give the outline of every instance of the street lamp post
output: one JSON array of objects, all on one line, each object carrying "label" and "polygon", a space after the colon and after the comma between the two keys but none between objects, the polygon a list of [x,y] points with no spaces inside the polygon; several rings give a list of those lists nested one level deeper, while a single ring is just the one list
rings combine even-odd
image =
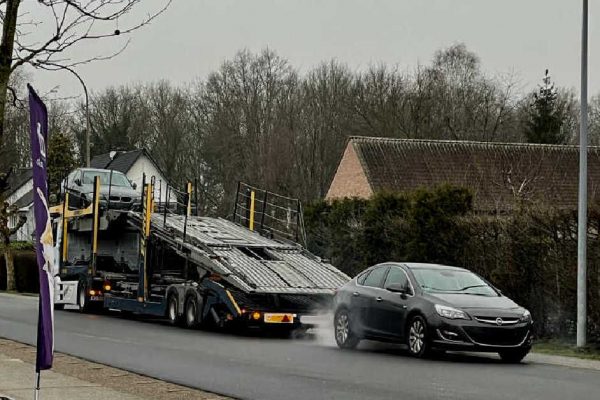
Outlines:
[{"label": "street lamp post", "polygon": [[581,114],[580,118],[581,122],[580,129],[579,191],[578,220],[578,252],[577,275],[577,347],[584,347],[586,343],[587,319],[587,246],[587,185],[588,131],[587,109],[588,61],[588,0],[583,0],[582,31],[581,64]]},{"label": "street lamp post", "polygon": [[73,69],[69,67],[57,64],[51,63],[46,62],[46,64],[57,69],[63,69],[68,71],[74,75],[79,81],[84,89],[85,99],[86,128],[85,145],[85,163],[86,167],[90,167],[90,142],[91,126],[89,110],[89,97],[87,87],[84,81],[78,73]]}]

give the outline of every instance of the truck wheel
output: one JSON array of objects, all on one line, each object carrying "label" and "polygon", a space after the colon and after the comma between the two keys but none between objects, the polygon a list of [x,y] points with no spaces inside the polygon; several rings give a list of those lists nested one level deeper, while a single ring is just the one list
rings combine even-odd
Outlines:
[{"label": "truck wheel", "polygon": [[83,313],[87,313],[89,310],[89,303],[90,305],[89,297],[87,293],[87,287],[85,284],[81,284],[79,288],[78,295],[78,300],[79,312]]},{"label": "truck wheel", "polygon": [[195,296],[191,296],[187,298],[185,305],[185,313],[184,317],[185,327],[189,329],[193,329],[197,328],[199,324],[198,315],[198,309],[199,309],[197,300]]},{"label": "truck wheel", "polygon": [[178,313],[178,299],[176,295],[172,294],[168,297],[167,308],[167,318],[170,324],[172,325],[176,325],[180,324],[181,320],[181,319]]}]

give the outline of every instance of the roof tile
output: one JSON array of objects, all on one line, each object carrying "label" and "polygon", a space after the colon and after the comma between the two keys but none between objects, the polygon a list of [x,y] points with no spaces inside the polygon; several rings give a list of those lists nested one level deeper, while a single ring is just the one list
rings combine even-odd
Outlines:
[{"label": "roof tile", "polygon": [[[539,202],[565,209],[577,208],[579,150],[577,146],[509,143],[399,139],[365,137],[351,137],[350,142],[354,147],[373,191],[402,191],[448,183],[471,188],[475,196],[475,210],[507,210],[515,207],[516,199]],[[600,147],[590,147],[588,159],[588,192],[591,201],[597,202],[600,198]]]}]

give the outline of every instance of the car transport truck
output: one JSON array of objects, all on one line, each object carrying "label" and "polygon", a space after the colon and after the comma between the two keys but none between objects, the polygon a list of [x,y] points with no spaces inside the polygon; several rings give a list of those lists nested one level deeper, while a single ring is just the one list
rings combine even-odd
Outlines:
[{"label": "car transport truck", "polygon": [[100,181],[95,179],[93,202],[85,209],[70,209],[68,194],[59,206],[53,207],[57,241],[61,261],[55,287],[55,308],[61,309],[68,305],[77,306],[80,311],[109,310],[166,318],[171,324],[192,328],[203,326],[283,329],[287,331],[309,329],[318,313],[328,309],[335,290],[350,278],[327,262],[310,253],[299,242],[305,240],[300,201],[239,183],[232,219],[198,216],[198,202],[192,202],[193,192],[191,182],[183,192],[166,185],[167,196],[157,196],[154,179],[144,180],[141,190],[141,209],[111,209],[109,204],[99,201]]}]

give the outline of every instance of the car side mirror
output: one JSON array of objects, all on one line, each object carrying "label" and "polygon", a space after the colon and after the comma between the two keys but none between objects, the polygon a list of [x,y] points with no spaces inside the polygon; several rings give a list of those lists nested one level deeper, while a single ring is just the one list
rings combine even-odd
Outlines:
[{"label": "car side mirror", "polygon": [[77,179],[74,180],[74,182],[77,186],[81,186],[82,185],[81,180],[77,178]]},{"label": "car side mirror", "polygon": [[389,291],[394,293],[398,293],[404,297],[405,296],[411,293],[410,289],[405,285],[397,284],[389,284],[385,289]]}]

